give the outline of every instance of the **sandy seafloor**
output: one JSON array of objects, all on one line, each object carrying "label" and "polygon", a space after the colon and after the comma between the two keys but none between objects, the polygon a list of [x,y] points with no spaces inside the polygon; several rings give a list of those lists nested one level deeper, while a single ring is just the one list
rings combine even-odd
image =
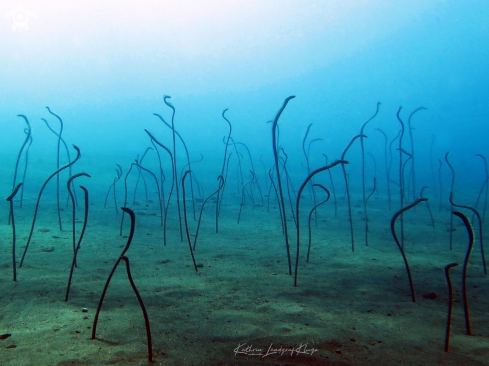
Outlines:
[{"label": "sandy seafloor", "polygon": [[[272,200],[270,213],[266,206],[252,208],[248,198],[238,226],[239,195],[230,187],[222,206],[219,235],[214,230],[214,205],[211,201],[205,212],[195,255],[202,267],[197,274],[193,267],[187,242],[180,242],[175,206],[171,206],[168,224],[168,245],[163,247],[163,234],[156,204],[145,202],[143,190],[138,191],[138,205],[128,205],[136,211],[136,232],[128,253],[133,276],[148,311],[153,342],[154,364],[166,365],[489,365],[489,279],[483,273],[479,246],[476,240],[469,265],[467,282],[473,336],[466,336],[462,297],[462,266],[468,241],[462,221],[455,217],[454,250],[449,250],[449,207],[445,205],[440,213],[436,202],[431,202],[436,224],[433,230],[426,208],[421,205],[405,215],[405,247],[414,280],[417,302],[412,302],[404,263],[390,232],[389,225],[393,212],[389,212],[382,191],[374,195],[369,203],[369,247],[365,246],[359,191],[354,198],[355,252],[351,251],[346,202],[341,188],[337,218],[332,200],[318,210],[318,226],[313,226],[313,240],[310,264],[305,262],[307,228],[304,220],[298,288],[288,273],[287,257],[276,203]],[[64,230],[58,230],[52,182],[43,198],[32,242],[22,268],[18,268],[18,282],[12,282],[11,227],[7,225],[8,206],[3,203],[0,230],[0,334],[12,334],[0,342],[0,365],[143,365],[148,363],[146,339],[143,317],[122,263],[112,279],[100,316],[96,340],[90,340],[94,316],[104,284],[127,239],[119,235],[120,214],[116,215],[112,200],[108,209],[103,208],[105,193],[114,176],[112,160],[89,161],[73,169],[74,174],[86,169],[94,178],[82,178],[76,183],[86,185],[92,192],[88,228],[79,253],[69,301],[64,298],[72,256],[70,208],[66,207],[66,191],[62,193]],[[17,257],[19,262],[29,232],[36,196],[43,179],[32,181],[22,209],[16,205]],[[444,352],[448,291],[443,268],[452,261],[462,264],[452,270],[455,297],[450,354]],[[1,178],[5,197],[10,193],[11,171]],[[288,348],[283,354],[252,355],[266,351],[271,346]],[[32,168],[46,178],[54,169],[41,168],[41,162]],[[292,260],[295,256],[295,230],[290,220]],[[234,352],[241,344],[255,350],[239,354]],[[306,219],[310,205],[306,202],[301,216]],[[289,348],[302,346],[303,353],[292,353]],[[123,195],[123,184],[118,183],[119,203]],[[437,299],[426,299],[422,295],[435,292]],[[195,222],[190,214],[191,233],[195,232]],[[81,206],[77,211],[78,220],[84,218]],[[128,234],[129,222],[125,220],[124,235]]]}]

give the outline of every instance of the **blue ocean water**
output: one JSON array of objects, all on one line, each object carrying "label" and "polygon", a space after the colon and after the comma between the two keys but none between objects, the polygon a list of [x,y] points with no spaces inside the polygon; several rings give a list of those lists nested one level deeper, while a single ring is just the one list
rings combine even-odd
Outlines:
[{"label": "blue ocean water", "polygon": [[[138,3],[84,1],[6,2],[0,3],[0,126],[2,133],[0,148],[0,189],[3,198],[9,196],[16,183],[24,182],[25,207],[20,207],[19,196],[14,201],[19,224],[18,251],[23,252],[38,194],[46,178],[69,161],[62,143],[58,162],[58,138],[45,124],[59,134],[60,122],[46,107],[63,120],[62,136],[73,160],[76,154],[73,144],[81,150],[81,158],[72,168],[72,173],[87,172],[93,178],[79,178],[90,192],[93,232],[103,242],[104,226],[112,234],[119,231],[120,217],[114,206],[133,208],[141,220],[138,227],[161,240],[160,219],[168,203],[169,241],[185,238],[182,197],[182,176],[187,169],[193,171],[186,183],[190,230],[194,234],[202,201],[218,187],[218,175],[224,174],[223,211],[232,216],[220,229],[255,241],[262,223],[278,236],[268,241],[280,245],[282,265],[286,262],[278,200],[269,176],[278,184],[272,142],[272,124],[287,97],[293,96],[277,120],[279,161],[285,198],[293,263],[295,259],[296,201],[298,190],[310,172],[338,159],[351,140],[363,130],[365,138],[357,138],[345,155],[347,178],[339,166],[318,174],[312,181],[335,191],[319,221],[337,220],[333,231],[347,249],[351,244],[346,194],[352,194],[354,237],[363,248],[365,223],[369,224],[370,241],[381,247],[386,239],[397,250],[388,231],[391,214],[422,196],[428,198],[438,231],[428,234],[433,245],[448,246],[448,232],[452,233],[449,196],[452,190],[456,203],[478,209],[484,221],[487,215],[488,110],[489,4],[482,1],[415,0],[387,1],[145,1]],[[57,228],[56,175],[47,186],[41,201],[40,227],[65,234],[71,224],[71,208],[66,189],[68,168],[60,174],[63,232]],[[4,287],[11,276],[9,206],[2,200],[1,208]],[[302,220],[323,194],[304,187]],[[217,200],[215,195],[206,214],[206,238],[211,241]],[[176,156],[175,168],[164,149],[153,146],[145,128]],[[244,233],[233,224],[239,209],[250,226]],[[82,192],[76,184],[79,221],[83,215]],[[141,173],[136,167],[126,176],[135,160],[155,174]],[[416,208],[417,219],[431,220],[426,209]],[[30,120],[32,144],[26,140],[27,124],[21,115]],[[117,164],[121,170],[114,202],[112,184],[119,174]],[[181,137],[187,146],[155,114],[160,115]],[[9,288],[5,290],[14,298],[20,289]],[[364,195],[373,211],[366,213]],[[459,224],[457,240],[465,240]],[[481,308],[489,299],[480,294]],[[481,314],[479,324],[488,324]],[[472,211],[464,211],[472,221]],[[227,119],[232,126],[231,139]],[[447,159],[455,171],[455,180]],[[14,177],[18,157],[18,173]],[[478,251],[474,260],[480,262]]]}]

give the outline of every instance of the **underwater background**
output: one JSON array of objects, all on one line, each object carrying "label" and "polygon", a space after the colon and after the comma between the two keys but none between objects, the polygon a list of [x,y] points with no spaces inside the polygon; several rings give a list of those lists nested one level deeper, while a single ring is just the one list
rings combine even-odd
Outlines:
[{"label": "underwater background", "polygon": [[[489,3],[484,1],[412,0],[332,1],[7,1],[0,2],[0,197],[8,198],[19,183],[23,183],[12,202],[0,201],[0,365],[57,365],[146,364],[150,356],[156,364],[189,365],[397,365],[489,365],[489,285],[485,263],[488,189],[489,83]],[[149,350],[141,306],[130,285],[121,252],[130,243],[126,256],[151,325],[152,345]],[[101,309],[96,338],[92,333],[100,298],[108,277],[119,260]],[[78,240],[83,230],[67,302],[64,296]],[[66,181],[78,172],[90,175],[74,178],[75,219]],[[450,263],[454,291],[451,297],[444,271]],[[409,261],[416,302],[410,287],[402,251]],[[306,180],[310,173],[340,159],[341,163]],[[135,212],[134,238],[130,218],[121,206]],[[450,211],[460,211],[468,218],[468,226]],[[474,237],[470,257],[466,257],[472,229]],[[446,338],[446,324],[451,324],[450,349]],[[452,322],[446,317],[453,296]],[[398,248],[390,225],[402,242]],[[15,213],[15,237],[10,214]],[[90,200],[85,206],[83,185]],[[411,202],[417,205],[400,214]],[[17,251],[12,259],[13,240]]]}]

